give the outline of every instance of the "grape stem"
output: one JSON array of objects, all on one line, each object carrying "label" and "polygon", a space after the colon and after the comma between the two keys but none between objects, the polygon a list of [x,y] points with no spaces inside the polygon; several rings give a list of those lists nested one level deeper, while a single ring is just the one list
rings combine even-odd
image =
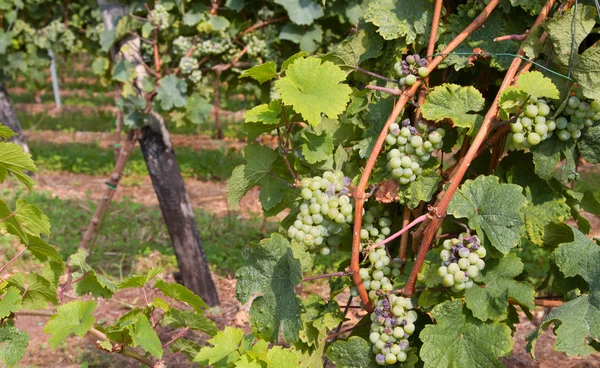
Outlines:
[{"label": "grape stem", "polygon": [[19,258],[27,249],[27,247],[25,247],[20,251],[10,260],[5,265],[0,268],[0,276],[4,270],[11,264]]},{"label": "grape stem", "polygon": [[396,88],[389,88],[372,85],[366,85],[365,88],[367,89],[379,91],[390,94],[395,96],[399,96],[402,92],[400,89]]},{"label": "grape stem", "polygon": [[343,272],[338,272],[325,274],[314,276],[308,277],[303,279],[303,283],[305,281],[310,281],[324,278],[339,277],[345,276],[349,274],[349,272],[345,271],[341,271]]},{"label": "grape stem", "polygon": [[[373,306],[369,298],[359,273],[360,267],[360,232],[362,224],[362,213],[366,197],[365,192],[369,179],[387,136],[390,124],[396,121],[406,105],[408,101],[412,99],[421,85],[422,81],[418,80],[410,89],[404,91],[387,120],[379,135],[371,153],[368,159],[358,185],[355,192],[355,213],[353,233],[351,263],[352,278],[357,290],[366,310],[370,312],[373,310]],[[430,74],[439,64],[471,34],[482,26],[491,13],[501,0],[491,0],[490,2],[477,17],[444,48],[441,53],[432,60],[426,68]]]},{"label": "grape stem", "polygon": [[[426,255],[435,236],[439,227],[446,215],[446,210],[454,194],[458,188],[471,163],[476,156],[479,149],[485,141],[487,136],[494,125],[499,108],[498,104],[501,94],[508,86],[512,84],[522,60],[521,58],[524,54],[523,48],[521,47],[508,70],[496,96],[482,123],[481,127],[465,155],[463,159],[458,165],[449,181],[449,185],[445,192],[441,192],[438,196],[439,200],[436,206],[431,209],[432,220],[425,231],[414,265],[404,290],[405,295],[412,296],[414,293],[417,277],[424,263]],[[548,0],[540,12],[531,29],[535,29],[544,21],[553,5],[555,0]],[[488,7],[495,3],[491,1]]]},{"label": "grape stem", "polygon": [[403,234],[409,230],[416,225],[424,221],[428,218],[429,214],[425,214],[420,216],[407,225],[403,228],[394,234],[383,240],[371,246],[368,250],[366,254],[367,255],[377,248],[383,246],[387,243],[395,239]]},{"label": "grape stem", "polygon": [[236,37],[235,40],[236,40],[245,35],[259,28],[264,27],[270,24],[286,20],[288,19],[288,16],[284,16],[282,17],[264,21],[261,21],[245,30]]},{"label": "grape stem", "polygon": [[375,78],[389,82],[396,83],[398,83],[398,81],[391,78],[386,77],[367,70],[360,67],[356,66],[355,70],[367,75],[371,76]]},{"label": "grape stem", "polygon": [[508,40],[517,41],[521,41],[525,40],[528,36],[529,35],[529,31],[528,29],[525,33],[517,35],[517,34],[506,35],[494,38],[493,41],[496,42]]}]

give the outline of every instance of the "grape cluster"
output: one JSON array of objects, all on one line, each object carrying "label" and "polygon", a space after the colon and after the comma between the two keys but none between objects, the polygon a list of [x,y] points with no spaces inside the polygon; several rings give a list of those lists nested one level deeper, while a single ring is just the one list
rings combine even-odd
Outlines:
[{"label": "grape cluster", "polygon": [[386,142],[391,148],[387,154],[387,169],[391,172],[393,177],[398,179],[399,183],[404,185],[416,180],[416,178],[422,171],[422,167],[431,157],[431,153],[436,149],[440,149],[443,145],[442,139],[445,134],[444,128],[431,129],[423,124],[419,124],[420,135],[418,130],[410,125],[409,119],[403,121],[401,128],[396,122],[391,124],[389,130],[390,131],[386,138]]},{"label": "grape cluster", "polygon": [[252,32],[242,36],[242,41],[246,46],[248,56],[253,57],[261,57],[267,60],[272,60],[276,59],[276,52],[271,48],[269,40],[277,39],[279,35],[275,27],[270,26],[265,28],[260,32]]},{"label": "grape cluster", "polygon": [[401,262],[397,259],[391,260],[386,251],[385,248],[379,248],[371,252],[368,257],[369,265],[360,269],[359,273],[363,282],[363,284],[368,293],[370,299],[373,300],[377,299],[379,290],[385,293],[393,290],[393,285],[390,279],[392,276],[396,277],[400,275],[400,270]]},{"label": "grape cluster", "polygon": [[200,83],[202,79],[203,74],[201,70],[194,70],[188,77],[190,81],[196,84]]},{"label": "grape cluster", "polygon": [[581,130],[594,125],[600,121],[600,102],[596,101],[588,102],[581,99],[576,96],[571,96],[568,100],[567,105],[563,111],[561,116],[557,117],[556,121],[557,135],[560,140],[565,141],[569,140],[571,138],[576,139],[580,137],[582,133]]},{"label": "grape cluster", "polygon": [[377,203],[369,207],[363,215],[363,221],[360,235],[361,243],[361,249],[366,245],[377,243],[385,239],[391,232],[390,225],[391,227],[392,222],[389,211],[385,210],[381,204]]},{"label": "grape cluster", "polygon": [[417,81],[417,77],[425,78],[429,75],[429,71],[426,67],[428,63],[427,59],[421,57],[417,54],[412,55],[408,55],[403,61],[394,63],[394,68],[400,77],[399,81],[402,86],[406,85],[410,86],[414,85]]},{"label": "grape cluster", "polygon": [[173,50],[174,54],[178,56],[182,56],[186,54],[188,50],[192,47],[192,38],[190,37],[178,36],[173,42]]},{"label": "grape cluster", "polygon": [[326,255],[330,254],[330,248],[339,245],[341,232],[349,227],[346,225],[352,223],[354,206],[349,194],[348,186],[352,183],[349,177],[345,177],[341,171],[327,171],[320,177],[304,178],[301,182],[301,194],[303,201],[300,207],[300,212],[297,216],[296,220],[288,229],[287,234],[289,238],[293,239],[311,250],[321,247],[321,254]]},{"label": "grape cluster", "polygon": [[158,27],[158,29],[163,30],[168,28],[170,24],[169,18],[169,14],[165,7],[161,4],[156,4],[154,8],[149,13],[148,18],[154,26]]},{"label": "grape cluster", "polygon": [[526,105],[515,122],[511,123],[512,139],[513,143],[518,146],[525,147],[533,146],[550,137],[557,127],[557,123],[553,120],[547,118],[552,110],[545,100],[541,99],[534,101],[536,99],[530,99],[531,102]]},{"label": "grape cluster", "polygon": [[199,68],[199,63],[197,59],[193,57],[184,57],[180,59],[179,67],[180,69],[183,74],[191,74],[191,73]]},{"label": "grape cluster", "polygon": [[476,15],[484,9],[487,4],[489,4],[490,0],[467,0],[467,3],[462,6],[458,6],[458,14],[461,18],[466,16],[470,18],[475,18]]},{"label": "grape cluster", "polygon": [[475,235],[472,236],[465,233],[461,233],[458,238],[448,239],[443,242],[443,248],[440,253],[442,263],[438,270],[439,276],[443,278],[442,284],[446,287],[450,287],[453,291],[458,292],[473,287],[473,283],[472,279],[476,278],[486,265],[483,259],[487,254],[486,250],[480,243],[479,238]]},{"label": "grape cluster", "polygon": [[194,48],[193,54],[195,57],[199,57],[211,55],[217,55],[222,54],[231,49],[235,47],[230,37],[224,34],[218,34],[210,37],[210,38],[199,41]]},{"label": "grape cluster", "polygon": [[380,298],[375,304],[375,308],[373,312],[370,316],[372,322],[370,332],[369,339],[373,345],[373,351],[376,355],[376,363],[379,365],[392,365],[398,362],[402,362],[406,361],[409,348],[409,343],[408,339],[415,331],[415,323],[418,317],[411,300],[400,296],[391,295],[388,297]]}]

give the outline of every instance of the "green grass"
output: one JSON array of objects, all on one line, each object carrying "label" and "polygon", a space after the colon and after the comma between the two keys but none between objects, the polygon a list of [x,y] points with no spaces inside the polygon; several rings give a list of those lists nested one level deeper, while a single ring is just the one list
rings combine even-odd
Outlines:
[{"label": "green grass", "polygon": [[[63,171],[80,174],[95,175],[110,175],[114,167],[114,151],[110,149],[103,149],[94,144],[81,144],[77,143],[57,144],[35,141],[31,141],[30,146],[34,160],[39,169],[49,171]],[[183,177],[204,180],[222,181],[228,179],[233,169],[244,161],[241,154],[233,149],[207,150],[196,151],[187,147],[176,148],[176,153]],[[136,148],[129,159],[125,171],[126,175],[147,175],[147,169],[140,150]]]}]

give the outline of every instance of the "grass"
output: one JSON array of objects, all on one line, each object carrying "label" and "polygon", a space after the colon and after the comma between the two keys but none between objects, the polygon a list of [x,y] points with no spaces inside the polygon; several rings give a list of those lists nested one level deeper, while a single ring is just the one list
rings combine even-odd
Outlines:
[{"label": "grass", "polygon": [[[114,167],[114,151],[108,148],[104,149],[94,144],[83,144],[77,143],[57,144],[35,141],[31,141],[30,146],[34,160],[39,169],[49,171],[63,171],[80,174],[95,175],[110,175]],[[183,177],[204,180],[222,181],[228,179],[233,169],[243,161],[241,154],[233,149],[207,150],[196,151],[187,147],[176,148],[176,153]],[[140,150],[137,148],[132,154],[125,170],[126,175],[147,175],[147,169]]]},{"label": "grass", "polygon": [[[170,268],[176,268],[176,260],[162,216],[158,207],[147,207],[131,201],[111,202],[109,213],[104,222],[89,261],[94,268],[115,279],[121,279],[128,276],[133,270],[146,269],[160,265]],[[246,219],[234,214],[223,217],[218,217],[199,209],[195,213],[195,217],[206,254],[211,270],[222,276],[234,276],[236,270],[244,264],[241,254],[246,245],[257,242],[277,230],[276,224],[272,222],[263,223],[262,218],[254,217]],[[16,198],[23,198],[29,203],[37,205],[49,218],[52,225],[52,234],[48,241],[55,246],[64,259],[76,252],[82,235],[95,209],[96,203],[89,200],[63,200],[53,197],[47,192],[27,192],[22,189],[4,189],[1,197],[14,206]],[[316,262],[317,266],[313,269],[314,274],[323,273],[334,268],[342,259],[342,255],[334,253],[328,257],[318,256]],[[0,248],[8,253],[13,251],[14,246],[7,241],[1,241]]]}]

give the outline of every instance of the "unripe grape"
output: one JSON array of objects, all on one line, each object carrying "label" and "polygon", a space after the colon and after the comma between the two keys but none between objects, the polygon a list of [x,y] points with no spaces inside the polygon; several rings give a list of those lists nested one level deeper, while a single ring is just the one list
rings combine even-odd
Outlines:
[{"label": "unripe grape", "polygon": [[426,78],[429,74],[429,72],[427,68],[425,67],[421,67],[419,68],[418,69],[418,75],[422,78]]},{"label": "unripe grape", "polygon": [[568,100],[568,106],[574,109],[578,107],[580,103],[580,99],[575,96],[570,96]]},{"label": "unripe grape", "polygon": [[531,145],[536,145],[540,143],[541,139],[540,135],[532,132],[532,133],[529,134],[527,138],[527,142]]},{"label": "unripe grape", "polygon": [[467,268],[468,277],[472,279],[477,277],[479,274],[479,268],[476,266],[475,266],[472,265]]},{"label": "unripe grape", "polygon": [[536,105],[530,104],[525,109],[525,115],[531,118],[533,118],[537,116],[538,112],[538,108]]},{"label": "unripe grape", "polygon": [[406,85],[411,86],[415,84],[417,80],[416,76],[415,76],[411,74],[405,77],[405,79]]},{"label": "unripe grape", "polygon": [[450,287],[454,285],[455,281],[454,276],[451,274],[449,274],[445,276],[444,275],[442,283],[444,287]]}]

